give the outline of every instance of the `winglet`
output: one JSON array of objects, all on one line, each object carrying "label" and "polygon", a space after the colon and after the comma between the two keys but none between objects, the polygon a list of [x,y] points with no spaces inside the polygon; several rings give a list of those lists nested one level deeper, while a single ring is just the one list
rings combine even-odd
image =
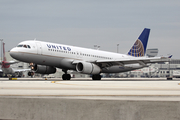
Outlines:
[{"label": "winglet", "polygon": [[150,30],[151,29],[145,28],[142,32],[141,34],[132,47],[128,53],[128,55],[136,57],[141,57],[145,55],[146,51],[146,49],[148,41]]},{"label": "winglet", "polygon": [[171,55],[167,58],[172,58],[173,55]]}]

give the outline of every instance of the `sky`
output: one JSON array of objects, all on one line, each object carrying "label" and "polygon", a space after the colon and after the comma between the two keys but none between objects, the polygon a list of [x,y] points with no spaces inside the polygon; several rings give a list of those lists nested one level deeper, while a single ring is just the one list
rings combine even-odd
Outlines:
[{"label": "sky", "polygon": [[180,1],[178,0],[108,0],[25,0],[0,0],[0,38],[5,42],[7,51],[16,46],[20,42],[27,40],[35,40],[33,39],[44,41],[58,43],[90,48],[94,48],[94,44],[100,46],[100,49],[106,51],[117,52],[117,44],[119,44],[119,53],[127,54],[127,53],[137,39],[144,28],[150,28],[151,30],[147,47],[148,49],[153,48],[158,48],[159,52],[158,56],[167,56],[172,54],[174,59],[180,59]]}]

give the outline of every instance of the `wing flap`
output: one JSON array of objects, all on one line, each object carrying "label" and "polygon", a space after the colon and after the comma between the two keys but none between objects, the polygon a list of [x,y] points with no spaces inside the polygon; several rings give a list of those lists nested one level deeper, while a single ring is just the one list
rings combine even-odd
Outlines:
[{"label": "wing flap", "polygon": [[136,58],[131,58],[123,59],[109,60],[98,60],[94,63],[108,64],[108,66],[119,65],[123,66],[127,64],[137,64],[137,63],[141,65],[146,66],[146,64],[151,63],[156,63],[165,62],[169,62],[170,60],[169,58],[163,57],[159,57],[147,58],[143,57],[140,57]]}]

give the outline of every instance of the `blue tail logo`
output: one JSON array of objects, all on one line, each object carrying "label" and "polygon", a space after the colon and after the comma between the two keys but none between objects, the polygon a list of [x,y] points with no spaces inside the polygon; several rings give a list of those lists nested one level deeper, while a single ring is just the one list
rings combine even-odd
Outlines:
[{"label": "blue tail logo", "polygon": [[141,57],[145,55],[146,51],[146,49],[148,41],[150,30],[151,29],[145,28],[141,34],[132,47],[128,53],[128,55],[136,57]]}]

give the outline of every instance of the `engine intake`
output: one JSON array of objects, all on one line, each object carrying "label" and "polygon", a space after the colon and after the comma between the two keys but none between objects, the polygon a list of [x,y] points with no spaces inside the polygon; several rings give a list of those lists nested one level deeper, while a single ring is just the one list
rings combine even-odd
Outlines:
[{"label": "engine intake", "polygon": [[95,64],[86,62],[79,62],[78,64],[77,62],[76,69],[77,71],[81,73],[88,74],[99,74],[101,71],[100,67]]},{"label": "engine intake", "polygon": [[35,71],[35,73],[46,74],[52,74],[56,72],[56,68],[51,66],[35,65],[31,67],[31,70]]}]

